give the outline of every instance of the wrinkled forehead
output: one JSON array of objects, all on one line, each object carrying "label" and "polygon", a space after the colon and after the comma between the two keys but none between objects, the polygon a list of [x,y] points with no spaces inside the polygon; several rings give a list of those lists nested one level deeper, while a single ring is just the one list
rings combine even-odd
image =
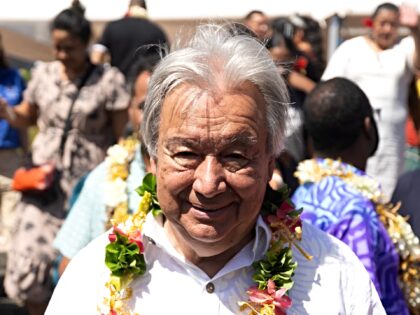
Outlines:
[{"label": "wrinkled forehead", "polygon": [[214,89],[208,89],[190,84],[182,84],[166,95],[163,102],[162,115],[161,120],[170,118],[170,120],[177,119],[188,119],[188,116],[199,106],[205,105],[207,109],[206,113],[210,114],[216,112],[231,111],[236,107],[238,108],[238,112],[241,110],[242,102],[231,102],[221,105],[220,102],[223,97],[227,95],[233,95],[248,99],[250,104],[253,104],[255,112],[260,112],[265,119],[265,100],[255,85],[249,82],[246,82],[235,88],[227,89],[219,87]]}]

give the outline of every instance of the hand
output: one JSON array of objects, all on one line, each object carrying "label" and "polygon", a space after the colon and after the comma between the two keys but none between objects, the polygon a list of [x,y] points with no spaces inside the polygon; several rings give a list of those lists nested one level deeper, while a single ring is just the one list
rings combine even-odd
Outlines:
[{"label": "hand", "polygon": [[14,110],[13,109],[4,99],[0,98],[0,119],[2,118],[6,120],[10,123],[10,122],[15,120],[16,119],[16,115]]},{"label": "hand", "polygon": [[400,25],[403,26],[410,28],[412,30],[418,28],[418,22],[419,22],[417,9],[415,5],[406,4],[402,4],[400,7]]},{"label": "hand", "polygon": [[8,105],[6,101],[4,99],[0,98],[0,118],[6,119],[8,116]]}]

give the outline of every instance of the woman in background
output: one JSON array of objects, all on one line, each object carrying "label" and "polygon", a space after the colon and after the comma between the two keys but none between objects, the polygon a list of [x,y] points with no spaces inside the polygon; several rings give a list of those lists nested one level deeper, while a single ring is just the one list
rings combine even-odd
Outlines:
[{"label": "woman in background", "polygon": [[[52,242],[65,217],[68,199],[75,185],[84,174],[92,169],[104,159],[106,149],[123,135],[128,115],[129,95],[126,90],[123,76],[117,69],[101,66],[93,66],[89,61],[87,49],[91,36],[91,25],[84,17],[79,2],[75,1],[72,8],[64,10],[55,17],[51,24],[51,34],[56,61],[48,63],[39,63],[34,70],[22,103],[11,110],[3,103],[0,107],[0,115],[7,119],[10,124],[16,126],[27,126],[37,123],[39,131],[32,145],[32,159],[34,164],[53,164],[60,173],[59,190],[56,198],[47,203],[39,198],[24,197],[17,209],[19,216],[13,242],[13,251],[9,252],[5,282],[5,288],[9,297],[24,302],[31,315],[43,314],[52,292],[51,266],[57,254],[52,246]],[[70,120],[71,124],[64,145],[61,142],[68,114],[73,101],[75,101]],[[78,94],[78,86],[83,78],[88,78]]]},{"label": "woman in background", "polygon": [[[380,182],[387,197],[391,196],[399,176],[403,172],[405,140],[404,128],[407,116],[407,106],[408,88],[414,72],[420,70],[420,27],[416,8],[405,6],[398,7],[390,3],[384,3],[377,7],[372,16],[372,29],[368,35],[356,37],[346,41],[336,50],[331,58],[321,80],[327,80],[334,77],[345,77],[355,82],[367,95],[374,109],[381,140],[377,152],[368,162],[367,173]],[[410,29],[411,35],[399,41],[398,37],[399,26],[404,26]]]}]

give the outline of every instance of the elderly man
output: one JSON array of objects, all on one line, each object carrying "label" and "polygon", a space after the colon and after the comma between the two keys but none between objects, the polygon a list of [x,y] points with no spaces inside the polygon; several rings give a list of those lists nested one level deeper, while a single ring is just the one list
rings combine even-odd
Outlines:
[{"label": "elderly man", "polygon": [[142,127],[143,139],[153,160],[158,190],[153,192],[154,184],[151,179],[138,190],[144,195],[140,208],[151,203],[144,201],[151,197],[153,207],[160,205],[144,219],[142,211],[128,223],[118,225],[109,236],[105,235],[93,241],[72,260],[57,287],[46,314],[248,314],[253,311],[268,314],[385,314],[376,291],[363,266],[347,246],[309,225],[300,226],[298,214],[285,197],[266,189],[274,168],[274,159],[282,148],[288,98],[285,85],[268,53],[258,41],[227,26],[201,26],[185,48],[176,50],[161,61],[151,78]]}]

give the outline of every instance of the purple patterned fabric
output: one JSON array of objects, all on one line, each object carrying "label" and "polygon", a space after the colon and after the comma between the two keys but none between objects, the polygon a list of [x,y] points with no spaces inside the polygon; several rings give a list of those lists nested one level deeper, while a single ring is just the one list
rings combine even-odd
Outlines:
[{"label": "purple patterned fabric", "polygon": [[[307,183],[299,187],[291,198],[298,208],[303,207],[302,219],[318,227],[322,230],[336,237],[345,243],[354,251],[366,268],[377,290],[388,315],[397,315],[410,314],[398,283],[398,273],[399,257],[383,224],[380,222],[373,203],[359,192],[351,187],[338,177],[334,176],[328,176],[318,183]],[[349,165],[341,163],[347,168],[357,174],[365,176],[365,173]],[[323,164],[323,159],[317,161]]]}]

